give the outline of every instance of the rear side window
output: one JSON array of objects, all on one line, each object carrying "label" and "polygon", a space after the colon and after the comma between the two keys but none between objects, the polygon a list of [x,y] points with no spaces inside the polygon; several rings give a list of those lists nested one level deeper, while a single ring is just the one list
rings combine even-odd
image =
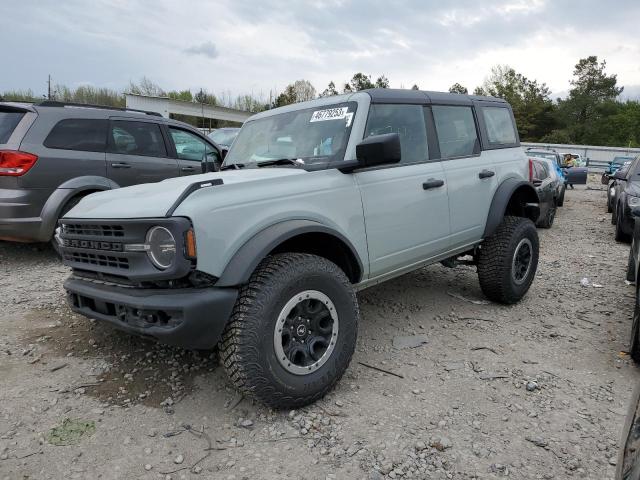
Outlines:
[{"label": "rear side window", "polygon": [[0,144],[7,143],[9,138],[23,117],[25,113],[16,111],[0,111]]},{"label": "rear side window", "polygon": [[434,105],[432,108],[440,148],[441,158],[447,158],[469,156],[480,152],[478,137],[472,110],[471,107],[457,106],[442,106]]},{"label": "rear side window", "polygon": [[517,143],[515,128],[509,110],[505,108],[495,107],[484,107],[482,110],[483,117],[486,127],[489,143],[494,144],[513,144]]},{"label": "rear side window", "polygon": [[410,163],[428,160],[428,151],[426,129],[423,106],[417,105],[407,105],[373,104],[370,109],[366,130],[365,137],[398,132],[401,144],[401,163]]},{"label": "rear side window", "polygon": [[143,122],[129,121],[112,121],[109,137],[109,150],[111,153],[131,155],[162,157],[166,157],[167,153],[166,148],[159,124]]},{"label": "rear side window", "polygon": [[106,136],[108,124],[108,120],[82,119],[65,119],[57,123],[44,141],[44,146],[48,148],[83,151],[104,152],[106,145]]},{"label": "rear side window", "polygon": [[534,170],[535,170],[534,174],[535,178],[539,180],[543,180],[547,178],[548,174],[544,164],[540,162],[536,161],[534,163]]}]

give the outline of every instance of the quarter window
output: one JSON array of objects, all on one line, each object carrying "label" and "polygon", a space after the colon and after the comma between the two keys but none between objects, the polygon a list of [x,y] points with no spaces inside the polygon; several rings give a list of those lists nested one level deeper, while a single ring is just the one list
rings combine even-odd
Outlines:
[{"label": "quarter window", "polygon": [[158,124],[144,122],[126,121],[113,121],[109,137],[110,147],[110,151],[117,154],[162,157],[166,157],[167,153],[160,127]]},{"label": "quarter window", "polygon": [[177,155],[179,159],[201,162],[206,153],[206,155],[210,161],[219,161],[218,153],[212,146],[197,136],[189,132],[180,129],[170,128],[169,130],[176,149]]},{"label": "quarter window", "polygon": [[58,122],[53,128],[43,143],[44,147],[55,149],[74,150],[81,151],[104,152],[106,148],[108,121],[95,119],[66,119]]},{"label": "quarter window", "polygon": [[418,105],[403,105],[373,104],[370,109],[365,137],[393,133],[399,133],[401,148],[401,163],[410,163],[428,160],[428,151],[426,130],[423,107]]},{"label": "quarter window", "polygon": [[438,136],[441,158],[448,158],[470,156],[479,153],[480,149],[473,113],[471,107],[457,106],[442,106],[434,105],[432,108],[435,125]]},{"label": "quarter window", "polygon": [[509,110],[506,108],[494,107],[483,107],[482,112],[487,132],[489,143],[496,144],[513,144],[517,143],[516,135],[514,125]]}]

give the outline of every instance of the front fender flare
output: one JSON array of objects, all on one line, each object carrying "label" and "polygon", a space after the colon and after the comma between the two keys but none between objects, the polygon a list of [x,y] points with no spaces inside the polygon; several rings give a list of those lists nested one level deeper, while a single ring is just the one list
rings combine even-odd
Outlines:
[{"label": "front fender flare", "polygon": [[522,209],[521,216],[525,216],[535,222],[539,214],[539,207],[537,207],[539,200],[537,192],[530,182],[515,178],[508,178],[501,183],[494,194],[485,226],[483,238],[486,238],[494,233],[500,224],[506,213],[510,202],[515,194],[520,198],[516,199],[521,203]]},{"label": "front fender flare", "polygon": [[360,271],[364,272],[362,262],[351,242],[345,237],[333,229],[315,221],[299,219],[280,222],[264,229],[252,237],[241,247],[237,251],[228,263],[216,284],[217,287],[231,287],[246,283],[260,262],[281,243],[298,235],[308,233],[323,233],[331,235],[342,241],[350,250],[360,267]]}]

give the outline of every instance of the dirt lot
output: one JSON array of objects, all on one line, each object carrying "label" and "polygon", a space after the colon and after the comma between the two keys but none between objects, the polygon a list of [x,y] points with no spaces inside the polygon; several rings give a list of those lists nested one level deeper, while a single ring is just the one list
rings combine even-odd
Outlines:
[{"label": "dirt lot", "polygon": [[[344,479],[418,478],[441,479],[511,479],[613,478],[618,439],[631,390],[640,376],[626,354],[634,289],[624,283],[628,246],[615,243],[605,207],[605,193],[596,182],[569,192],[552,230],[541,230],[541,258],[537,277],[526,299],[512,308],[483,302],[474,268],[432,266],[358,294],[362,315],[357,350],[351,366],[336,390],[319,403],[298,411],[272,411],[239,396],[227,384],[213,352],[189,352],[165,347],[126,335],[74,315],[66,308],[61,283],[68,273],[49,249],[0,243],[0,479],[89,478],[198,479]],[[49,432],[67,419],[82,421],[82,430],[63,447],[65,431]],[[423,335],[428,343],[415,348],[396,349],[392,342],[397,336]],[[379,367],[399,376],[379,372],[362,364]],[[585,276],[590,286],[580,285]]]}]

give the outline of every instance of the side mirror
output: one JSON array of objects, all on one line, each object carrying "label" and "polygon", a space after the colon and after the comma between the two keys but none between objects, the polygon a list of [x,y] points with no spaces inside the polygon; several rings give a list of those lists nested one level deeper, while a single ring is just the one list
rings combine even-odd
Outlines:
[{"label": "side mirror", "polygon": [[203,155],[201,163],[202,173],[215,172],[218,170],[218,169],[214,160],[208,157],[205,152]]},{"label": "side mirror", "polygon": [[385,164],[398,163],[401,159],[401,149],[400,138],[397,133],[386,134],[371,136],[364,139],[356,146],[356,156],[359,167],[367,167]]},{"label": "side mirror", "polygon": [[535,178],[532,180],[532,184],[536,187],[541,186],[543,182],[539,179]]},{"label": "side mirror", "polygon": [[640,205],[635,205],[637,206],[631,206],[630,208],[631,212],[631,216],[635,218],[640,218]]}]

